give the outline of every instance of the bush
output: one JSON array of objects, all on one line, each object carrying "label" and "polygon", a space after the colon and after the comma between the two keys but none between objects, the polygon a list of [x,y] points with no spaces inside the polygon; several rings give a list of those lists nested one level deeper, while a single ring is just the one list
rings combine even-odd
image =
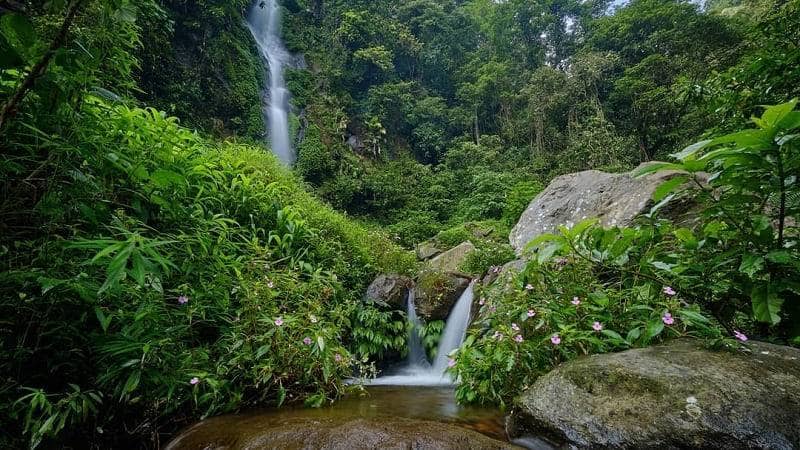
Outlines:
[{"label": "bush", "polygon": [[[9,150],[2,159],[3,190],[10,190],[35,169],[50,174],[34,209],[17,208],[24,220],[9,220],[0,246],[4,253],[0,274],[0,312],[4,317],[0,370],[5,385],[0,390],[2,428],[13,435],[25,433],[32,446],[58,435],[61,442],[105,441],[108,447],[126,447],[198,418],[253,405],[305,400],[314,407],[343,392],[354,363],[405,345],[404,320],[379,321],[388,327],[364,344],[364,318],[374,312],[361,309],[360,293],[377,272],[409,272],[415,269],[413,253],[400,250],[383,234],[354,223],[304,192],[302,184],[263,149],[231,143],[213,144],[177,125],[176,120],[154,110],[112,106],[90,95],[85,101],[69,135],[62,137],[23,127],[9,131]],[[30,130],[48,137],[46,142],[29,139]],[[20,191],[15,198],[21,201],[29,191]],[[8,165],[14,159],[27,165]]]},{"label": "bush", "polygon": [[453,372],[462,380],[456,391],[459,401],[505,404],[542,374],[561,362],[583,355],[649,345],[667,338],[687,335],[705,338],[717,343],[723,342],[721,328],[690,302],[694,297],[682,291],[674,292],[669,278],[655,275],[652,270],[639,270],[649,265],[655,248],[669,239],[671,228],[667,223],[656,227],[645,226],[635,229],[604,229],[585,222],[559,236],[546,236],[531,245],[539,247],[535,257],[520,274],[507,273],[489,288],[479,292],[481,308],[465,343],[453,356],[456,362]]}]

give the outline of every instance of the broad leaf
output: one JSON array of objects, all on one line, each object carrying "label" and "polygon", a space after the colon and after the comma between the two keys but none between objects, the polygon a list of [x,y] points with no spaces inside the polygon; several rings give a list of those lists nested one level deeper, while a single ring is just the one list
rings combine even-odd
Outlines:
[{"label": "broad leaf", "polygon": [[780,318],[779,314],[784,300],[780,298],[772,291],[769,284],[759,284],[754,287],[751,292],[751,299],[754,317],[761,322],[768,323],[774,325],[780,322]]}]

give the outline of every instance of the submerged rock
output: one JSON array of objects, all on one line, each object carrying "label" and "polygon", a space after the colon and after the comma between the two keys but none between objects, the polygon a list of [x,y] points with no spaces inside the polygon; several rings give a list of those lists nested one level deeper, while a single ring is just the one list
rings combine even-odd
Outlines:
[{"label": "submerged rock", "polygon": [[394,417],[370,418],[348,418],[326,417],[314,418],[294,417],[267,421],[262,417],[233,417],[216,418],[201,422],[185,431],[167,446],[165,450],[197,450],[292,449],[316,449],[345,450],[386,448],[403,449],[503,449],[518,448],[508,443],[496,440],[474,431],[443,423]]},{"label": "submerged rock", "polygon": [[447,251],[442,253],[430,260],[427,264],[431,269],[443,272],[458,272],[461,265],[466,259],[469,254],[476,250],[476,248],[472,243],[467,241],[462,243],[455,247]]},{"label": "submerged rock", "polygon": [[435,271],[428,271],[421,274],[415,288],[415,301],[417,314],[426,321],[435,320],[445,320],[454,305],[468,287],[471,281],[468,277],[453,273],[446,273]]},{"label": "submerged rock", "polygon": [[[651,198],[654,192],[662,183],[679,175],[677,171],[666,171],[637,178],[633,176],[635,170],[629,173],[608,173],[595,170],[590,170],[557,177],[531,202],[511,232],[508,240],[519,256],[527,244],[541,234],[556,232],[560,225],[571,227],[585,219],[598,218],[604,226],[627,226],[639,215],[648,211],[652,205]],[[680,205],[676,204],[662,211],[660,215],[682,222],[686,220],[684,216],[692,209],[689,204]]]},{"label": "submerged rock", "polygon": [[412,280],[408,277],[396,274],[382,274],[377,277],[369,286],[365,295],[365,301],[382,304],[397,310],[405,310],[408,290],[412,288],[414,284]]},{"label": "submerged rock", "polygon": [[583,448],[642,449],[702,448],[707,449],[791,449],[800,446],[800,349],[763,343],[748,344],[749,352],[716,352],[703,349],[695,340],[678,340],[663,345],[583,358],[563,364],[541,378],[521,395],[507,423],[510,436],[543,433]]}]

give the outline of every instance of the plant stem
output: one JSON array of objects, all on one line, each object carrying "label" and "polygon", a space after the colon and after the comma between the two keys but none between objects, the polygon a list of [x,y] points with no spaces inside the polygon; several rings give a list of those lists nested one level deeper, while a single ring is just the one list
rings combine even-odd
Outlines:
[{"label": "plant stem", "polygon": [[51,43],[48,49],[38,62],[35,64],[15,92],[3,106],[2,111],[0,111],[0,129],[17,113],[19,106],[26,96],[33,88],[35,83],[45,72],[50,62],[60,48],[64,46],[70,28],[75,18],[80,7],[84,0],[75,0],[69,6],[64,20],[59,31]]},{"label": "plant stem", "polygon": [[777,159],[778,173],[780,185],[780,206],[779,215],[778,238],[778,247],[783,248],[786,207],[786,202],[785,171],[781,149],[779,146],[777,153]]}]

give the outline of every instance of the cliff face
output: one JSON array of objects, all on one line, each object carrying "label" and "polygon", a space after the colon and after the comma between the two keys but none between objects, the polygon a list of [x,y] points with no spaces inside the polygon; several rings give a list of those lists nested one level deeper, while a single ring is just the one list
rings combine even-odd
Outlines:
[{"label": "cliff face", "polygon": [[264,81],[263,66],[250,34],[244,24],[243,14],[250,2],[246,0],[227,1],[223,0],[210,0],[205,6],[174,0],[163,0],[159,9],[141,10],[142,41],[138,54],[140,66],[137,76],[141,89],[140,100],[180,118],[184,124],[220,136],[234,136],[262,139],[265,132],[259,101]]}]

